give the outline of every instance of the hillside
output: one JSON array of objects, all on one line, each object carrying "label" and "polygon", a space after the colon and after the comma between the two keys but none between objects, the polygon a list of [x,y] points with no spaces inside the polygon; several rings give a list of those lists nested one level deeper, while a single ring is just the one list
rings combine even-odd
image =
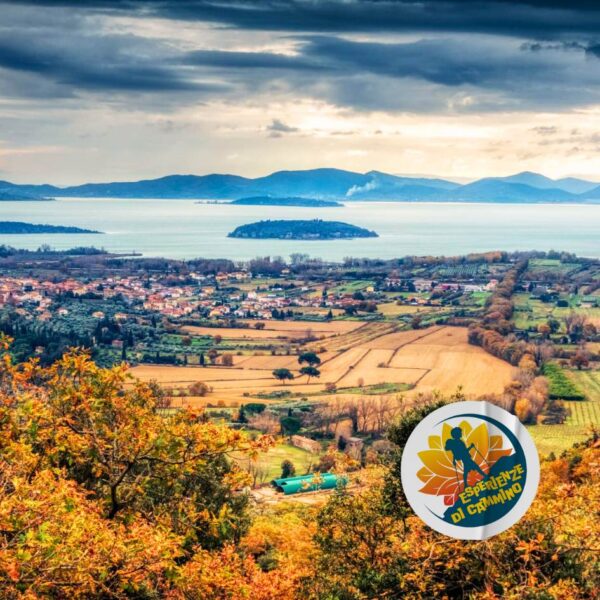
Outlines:
[{"label": "hillside", "polygon": [[555,180],[537,173],[525,171],[514,175],[495,179],[511,183],[524,184],[535,188],[544,189],[559,189],[574,194],[582,194],[587,192],[598,186],[598,183],[571,177],[563,178]]},{"label": "hillside", "polygon": [[573,201],[578,197],[566,191],[554,188],[538,188],[522,183],[512,183],[501,179],[489,178],[471,183],[446,193],[446,198],[453,200],[479,202],[523,203],[534,202],[566,202]]}]

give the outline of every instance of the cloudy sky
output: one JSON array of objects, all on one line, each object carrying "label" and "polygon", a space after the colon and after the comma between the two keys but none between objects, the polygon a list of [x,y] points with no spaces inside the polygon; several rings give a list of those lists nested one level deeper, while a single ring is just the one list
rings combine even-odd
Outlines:
[{"label": "cloudy sky", "polygon": [[58,184],[150,178],[172,173],[225,172],[257,177],[279,169],[301,169],[326,166],[362,171],[375,169],[398,174],[431,174],[461,180],[533,169],[553,177],[576,175],[600,180],[600,3],[595,0],[488,2],[472,0],[152,0],[0,1],[0,179],[23,183],[49,182]]}]

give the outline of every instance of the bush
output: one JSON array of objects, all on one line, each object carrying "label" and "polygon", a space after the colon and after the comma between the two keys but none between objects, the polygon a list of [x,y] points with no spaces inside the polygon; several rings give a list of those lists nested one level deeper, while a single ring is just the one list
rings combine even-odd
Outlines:
[{"label": "bush", "polygon": [[298,433],[302,426],[302,422],[298,417],[288,416],[281,419],[280,423],[283,430],[286,434],[291,435]]},{"label": "bush", "polygon": [[225,366],[229,367],[233,366],[233,355],[230,353],[226,353],[222,355],[221,360],[223,366]]},{"label": "bush", "polygon": [[286,478],[295,476],[296,470],[294,465],[289,459],[285,459],[281,465],[281,477]]},{"label": "bush", "polygon": [[199,381],[191,384],[188,389],[190,395],[203,397],[207,395],[212,389],[204,382]]}]

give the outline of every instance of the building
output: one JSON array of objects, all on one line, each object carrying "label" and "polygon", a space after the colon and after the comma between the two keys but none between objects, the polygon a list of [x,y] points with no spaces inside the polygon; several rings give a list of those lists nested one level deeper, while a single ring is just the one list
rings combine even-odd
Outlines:
[{"label": "building", "polygon": [[291,438],[291,442],[293,446],[300,448],[312,453],[321,453],[321,444],[316,441],[306,437],[298,435],[293,435]]}]

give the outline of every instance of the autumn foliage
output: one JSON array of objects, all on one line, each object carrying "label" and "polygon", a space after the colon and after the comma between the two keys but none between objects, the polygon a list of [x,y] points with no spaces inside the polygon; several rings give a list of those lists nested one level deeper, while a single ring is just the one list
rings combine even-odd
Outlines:
[{"label": "autumn foliage", "polygon": [[486,309],[481,322],[472,324],[469,331],[469,342],[482,347],[488,352],[516,366],[525,359],[535,362],[533,357],[534,349],[531,345],[523,341],[518,341],[511,335],[513,331],[513,325],[510,320],[513,314],[514,306],[511,298],[519,277],[527,267],[527,260],[519,262],[513,269],[508,271],[502,280],[496,287],[486,304]]},{"label": "autumn foliage", "polygon": [[[150,387],[128,379],[124,368],[100,369],[84,353],[72,352],[47,369],[34,362],[13,366],[4,339],[0,376],[0,596],[4,598],[51,596],[59,598],[80,597],[141,598],[186,597],[182,576],[192,563],[199,571],[228,556],[230,546],[237,544],[249,527],[248,498],[241,491],[248,477],[227,458],[231,452],[252,454],[269,446],[269,437],[251,442],[240,432],[208,422],[199,413],[183,412],[161,415]],[[211,589],[219,585],[219,574],[211,570],[214,579]]]},{"label": "autumn foliage", "polygon": [[526,516],[508,531],[486,542],[461,542],[434,533],[412,514],[403,498],[398,478],[401,449],[414,424],[436,405],[420,406],[405,413],[388,432],[396,451],[386,463],[360,472],[360,485],[333,494],[324,505],[282,504],[252,507],[244,490],[249,475],[237,468],[231,454],[248,458],[268,448],[273,441],[267,436],[251,441],[241,432],[207,421],[201,413],[165,411],[154,389],[129,378],[124,368],[100,369],[85,354],[73,351],[47,369],[34,362],[13,365],[4,339],[0,353],[0,598],[80,598],[200,600],[355,600],[381,598],[566,599],[593,598],[598,586],[597,560],[600,541],[599,443],[593,440],[543,465],[540,492]]}]

